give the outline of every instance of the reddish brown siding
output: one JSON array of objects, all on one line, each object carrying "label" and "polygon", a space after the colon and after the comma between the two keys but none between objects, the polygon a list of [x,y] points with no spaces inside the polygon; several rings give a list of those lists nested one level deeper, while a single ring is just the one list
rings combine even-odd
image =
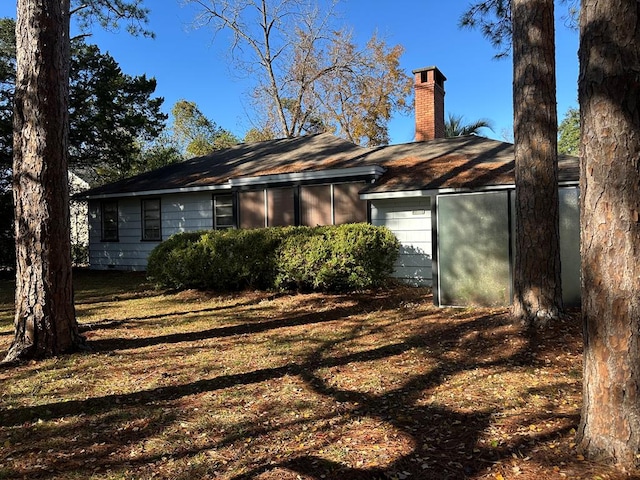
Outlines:
[{"label": "reddish brown siding", "polygon": [[240,213],[240,228],[260,228],[265,226],[264,190],[260,190],[258,191],[240,192],[238,196]]},{"label": "reddish brown siding", "polygon": [[282,188],[280,189],[268,189],[267,194],[268,226],[286,226],[295,225],[294,202],[294,193],[293,188]]},{"label": "reddish brown siding", "polygon": [[307,186],[301,187],[300,197],[301,211],[301,225],[311,226],[322,225],[332,225],[331,204],[331,189],[330,185],[321,185],[319,186]]},{"label": "reddish brown siding", "polygon": [[335,225],[347,223],[362,222],[367,222],[367,202],[360,199],[358,193],[365,185],[364,183],[353,183],[349,184],[340,184],[334,185],[334,209]]}]

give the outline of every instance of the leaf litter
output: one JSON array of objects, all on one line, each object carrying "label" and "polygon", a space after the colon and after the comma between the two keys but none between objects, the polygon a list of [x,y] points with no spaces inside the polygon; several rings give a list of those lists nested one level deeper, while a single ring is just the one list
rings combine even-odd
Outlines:
[{"label": "leaf litter", "polygon": [[[575,436],[581,404],[581,327],[576,313],[542,331],[532,332],[510,322],[505,309],[435,309],[429,290],[404,287],[346,295],[251,292],[232,294],[190,291],[177,293],[152,291],[139,274],[81,272],[78,281],[77,317],[93,351],[65,356],[0,371],[0,478],[111,479],[382,479],[631,479],[608,466],[588,461],[576,451]],[[11,340],[11,304],[1,304],[0,343],[6,350]]]}]

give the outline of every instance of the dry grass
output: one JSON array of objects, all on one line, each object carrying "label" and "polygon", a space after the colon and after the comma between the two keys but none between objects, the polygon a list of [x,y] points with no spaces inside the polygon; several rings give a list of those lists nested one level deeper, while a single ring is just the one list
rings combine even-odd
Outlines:
[{"label": "dry grass", "polygon": [[[0,371],[0,478],[127,479],[427,479],[627,479],[608,467],[587,462],[575,452],[574,433],[579,418],[581,379],[580,329],[575,320],[565,321],[538,335],[509,324],[504,310],[434,308],[427,290],[403,288],[352,295],[274,295],[254,292],[224,295],[195,292],[165,293],[148,290],[139,274],[85,273],[78,274],[77,313],[93,352],[66,356]],[[7,349],[11,339],[11,282],[0,282],[0,348]]]}]

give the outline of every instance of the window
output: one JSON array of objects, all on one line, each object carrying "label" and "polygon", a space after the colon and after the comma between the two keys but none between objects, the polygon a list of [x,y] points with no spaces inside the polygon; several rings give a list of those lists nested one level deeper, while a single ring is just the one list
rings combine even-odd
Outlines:
[{"label": "window", "polygon": [[160,199],[147,199],[142,201],[142,240],[157,241],[161,240],[161,220]]},{"label": "window", "polygon": [[214,198],[214,229],[217,230],[233,228],[235,227],[234,211],[233,204],[233,195],[216,195]]},{"label": "window", "polygon": [[338,225],[348,223],[367,222],[367,202],[359,199],[359,191],[366,185],[363,183],[348,183],[346,184],[337,184],[333,186],[334,220],[334,224]]},{"label": "window", "polygon": [[294,188],[278,188],[276,189],[267,189],[267,222],[268,226],[286,226],[295,225]]},{"label": "window", "polygon": [[301,217],[300,221],[301,225],[311,226],[322,225],[330,225],[333,223],[332,214],[331,185],[321,185],[317,186],[305,186],[301,187],[300,196]]},{"label": "window", "polygon": [[238,196],[240,215],[240,228],[260,228],[265,227],[265,190],[256,190],[254,191],[249,191],[239,192]]},{"label": "window", "polygon": [[118,241],[119,237],[118,226],[118,205],[117,201],[103,201],[101,204],[101,241]]}]

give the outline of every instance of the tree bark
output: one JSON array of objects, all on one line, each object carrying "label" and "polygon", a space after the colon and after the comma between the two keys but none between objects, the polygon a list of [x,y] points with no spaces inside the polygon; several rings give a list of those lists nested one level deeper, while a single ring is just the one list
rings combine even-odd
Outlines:
[{"label": "tree bark", "polygon": [[562,307],[559,236],[559,209],[557,171],[557,122],[556,99],[554,22],[554,9],[553,0],[512,0],[514,78],[513,83],[516,195],[515,211],[516,233],[514,280],[513,316],[528,323],[543,324],[558,317]]},{"label": "tree bark", "polygon": [[74,312],[70,245],[69,200],[67,174],[68,127],[69,31],[69,0],[19,0],[17,6],[16,38],[17,42],[17,74],[14,113],[14,146],[13,187],[16,221],[16,290],[15,337],[4,362],[52,356],[72,350],[81,344]]},{"label": "tree bark", "polygon": [[640,4],[635,0],[584,0],[580,15],[580,62],[579,95],[581,118],[581,246],[582,268],[582,312],[584,335],[584,353],[583,408],[578,434],[580,447],[590,458],[611,460],[626,469],[640,468],[640,297],[638,290],[640,283],[640,28]]}]

